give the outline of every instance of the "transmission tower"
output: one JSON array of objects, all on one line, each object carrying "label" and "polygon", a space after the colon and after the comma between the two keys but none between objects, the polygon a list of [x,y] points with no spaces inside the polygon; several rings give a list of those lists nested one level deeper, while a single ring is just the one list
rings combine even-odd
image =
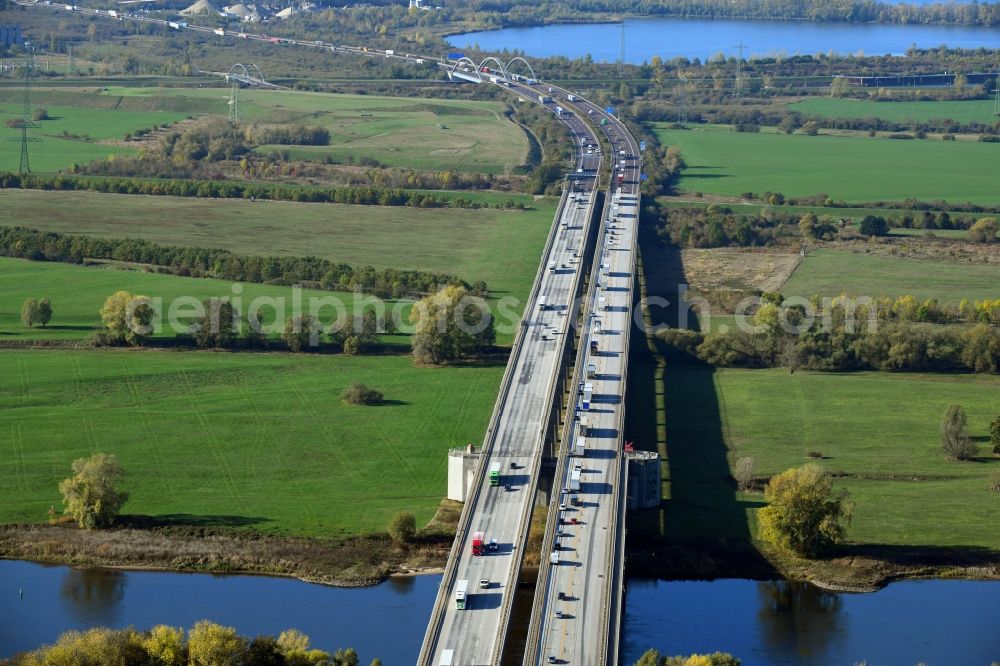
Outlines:
[{"label": "transmission tower", "polygon": [[734,80],[733,93],[734,98],[742,96],[742,71],[743,49],[747,46],[741,42],[734,46],[738,49],[738,56],[736,66],[736,75]]},{"label": "transmission tower", "polygon": [[240,121],[239,96],[240,83],[234,76],[231,80],[231,89],[230,98],[228,103],[229,107],[229,120],[232,125],[238,125]]},{"label": "transmission tower", "polygon": [[33,45],[29,42],[25,42],[26,53],[23,65],[23,104],[21,118],[14,124],[14,128],[20,130],[20,136],[9,139],[20,142],[20,156],[19,173],[30,173],[30,166],[28,144],[40,140],[33,137],[29,137],[28,132],[29,128],[37,127],[37,123],[33,122],[30,90],[31,76],[35,66]]}]

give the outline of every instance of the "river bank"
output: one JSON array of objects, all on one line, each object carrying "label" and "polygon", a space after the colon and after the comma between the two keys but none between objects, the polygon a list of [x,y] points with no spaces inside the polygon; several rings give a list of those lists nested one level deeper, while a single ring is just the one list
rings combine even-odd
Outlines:
[{"label": "river bank", "polygon": [[339,587],[363,587],[379,584],[391,576],[435,572],[443,565],[451,545],[451,536],[438,534],[422,538],[411,544],[398,544],[381,535],[362,536],[329,540],[265,535],[243,531],[174,526],[145,528],[127,527],[98,531],[87,531],[64,525],[0,525],[0,558],[77,566],[137,570],[266,575],[295,578],[301,581]]}]

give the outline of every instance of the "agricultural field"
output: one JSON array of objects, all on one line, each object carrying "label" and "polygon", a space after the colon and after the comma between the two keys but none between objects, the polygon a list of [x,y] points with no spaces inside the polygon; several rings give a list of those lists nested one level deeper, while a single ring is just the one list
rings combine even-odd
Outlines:
[{"label": "agricultural field", "polygon": [[789,110],[798,112],[808,117],[837,118],[877,118],[892,122],[903,123],[918,123],[933,120],[951,120],[961,123],[971,123],[975,122],[991,124],[995,121],[993,100],[932,101],[878,101],[813,97],[788,104]]},{"label": "agricultural field", "polygon": [[[74,192],[9,190],[0,192],[0,201],[18,225],[42,230],[112,238],[121,237],[141,238],[165,245],[227,249],[242,254],[305,256],[311,255],[357,266],[371,265],[377,268],[410,269],[455,274],[471,283],[484,279],[495,294],[525,298],[537,271],[540,253],[550,229],[557,203],[555,199],[538,200],[530,210],[464,209],[423,209],[415,208],[166,197]],[[134,215],[138,207],[143,211],[142,217]]]},{"label": "agricultural field", "polygon": [[[87,338],[101,323],[99,312],[107,297],[120,289],[162,300],[164,329],[156,332],[153,337],[173,338],[176,333],[167,326],[170,303],[182,297],[195,299],[199,302],[211,297],[241,297],[245,309],[257,298],[275,299],[286,304],[285,318],[291,315],[292,289],[288,287],[164,275],[137,270],[124,270],[111,266],[104,268],[0,258],[0,340],[79,340]],[[27,298],[50,298],[53,309],[53,318],[46,328],[25,328],[20,321],[20,308]],[[308,308],[310,298],[336,298],[351,313],[355,304],[362,308],[364,296],[348,292],[302,290],[303,305]],[[409,336],[402,334],[384,335],[382,340],[384,344],[409,346]],[[263,324],[269,326],[275,323],[274,308],[264,306],[260,311]],[[401,319],[405,321],[410,309],[409,303],[386,301],[387,308],[399,307]],[[337,316],[333,307],[324,307],[318,311],[322,322],[329,323]],[[190,321],[181,317],[182,323]]]},{"label": "agricultural field", "polygon": [[[713,369],[674,365],[665,374],[669,487],[665,511],[670,527],[666,535],[673,539],[737,540],[755,532],[755,510],[763,505],[760,494],[736,494],[726,477],[731,464],[745,455],[755,459],[755,475],[763,478],[810,461],[810,452],[823,455],[815,462],[837,475],[836,485],[849,490],[856,505],[848,540],[854,543],[922,547],[967,546],[1000,550],[1000,533],[992,527],[1000,520],[1000,502],[990,501],[989,476],[1000,469],[1000,459],[988,454],[988,423],[1000,413],[1000,378],[980,375],[938,375],[907,373],[790,373],[784,369],[767,370]],[[939,420],[951,403],[961,404],[968,412],[970,433],[981,445],[978,460],[965,463],[948,462],[939,446]]]},{"label": "agricultural field", "polygon": [[955,202],[999,203],[1000,193],[995,186],[1000,176],[1000,145],[991,143],[951,142],[932,140],[894,140],[882,137],[785,135],[766,128],[759,133],[737,133],[727,126],[693,126],[685,131],[654,127],[662,144],[680,147],[688,166],[678,184],[683,190],[735,196],[745,192],[780,192],[787,196],[803,196],[825,193],[836,199],[856,202],[913,198],[923,200],[943,199]]},{"label": "agricultural field", "polygon": [[[36,139],[29,147],[31,170],[38,172],[50,172],[67,169],[74,163],[84,163],[116,153],[133,153],[134,149],[113,143],[108,140],[121,140],[125,133],[166,123],[174,123],[187,117],[185,113],[164,111],[133,111],[79,107],[64,105],[55,106],[41,105],[36,101],[35,108],[45,108],[51,119],[37,122],[37,127],[30,130],[30,136]],[[0,141],[4,141],[7,149],[0,151],[0,171],[17,171],[19,166],[18,144],[7,141],[19,139],[20,131],[0,122]],[[3,120],[20,118],[22,106],[11,101],[14,94],[9,90],[0,95],[0,116]]]},{"label": "agricultural field", "polygon": [[[446,449],[482,439],[503,370],[502,365],[419,369],[406,357],[301,356],[273,353],[30,350],[0,352],[0,394],[0,518],[2,523],[46,521],[49,507],[60,504],[57,482],[69,475],[71,461],[99,450],[117,455],[127,475],[123,486],[131,495],[124,512],[192,524],[245,526],[272,533],[329,537],[383,530],[395,511],[410,510],[422,526],[434,515],[446,480]],[[345,387],[358,380],[384,392],[388,404],[375,407],[348,406],[338,398]]]},{"label": "agricultural field", "polygon": [[824,248],[811,251],[781,288],[782,295],[809,298],[814,295],[833,297],[845,293],[851,296],[888,296],[911,295],[919,299],[935,298],[943,303],[957,305],[965,297],[971,301],[1000,298],[1000,266],[996,263],[958,263],[954,260],[887,256]]},{"label": "agricultural field", "polygon": [[[263,153],[281,149],[294,159],[340,162],[374,160],[384,165],[436,171],[452,170],[500,174],[517,169],[526,160],[529,144],[523,131],[502,115],[506,105],[496,102],[314,93],[298,91],[248,90],[240,92],[241,113],[246,120],[267,123],[291,123],[325,127],[331,134],[330,146],[262,146],[258,150]],[[219,115],[226,115],[228,88],[177,89],[110,87],[107,96],[170,97],[193,100],[200,107],[207,101],[217,101]]]}]

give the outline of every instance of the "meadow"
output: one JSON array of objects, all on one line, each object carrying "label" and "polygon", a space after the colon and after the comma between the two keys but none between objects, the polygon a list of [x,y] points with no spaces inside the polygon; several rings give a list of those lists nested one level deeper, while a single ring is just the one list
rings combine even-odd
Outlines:
[{"label": "meadow", "polygon": [[[285,151],[293,159],[340,162],[374,160],[384,165],[436,171],[452,170],[500,174],[517,169],[524,163],[528,150],[528,141],[523,131],[502,115],[506,105],[498,102],[391,97],[372,95],[329,94],[286,90],[245,90],[240,93],[241,112],[246,120],[267,123],[291,123],[325,127],[331,134],[330,146],[260,146],[258,152]],[[188,99],[199,105],[218,99],[219,115],[227,113],[226,99],[228,88],[178,89],[111,87],[105,94],[109,96],[160,98]]]},{"label": "meadow", "polygon": [[[990,456],[987,441],[990,421],[1000,415],[1000,378],[980,375],[938,375],[907,373],[860,373],[846,374],[706,368],[673,365],[665,374],[667,464],[667,538],[724,541],[756,534],[755,512],[762,504],[761,494],[737,493],[725,476],[739,457],[753,457],[756,477],[766,477],[812,461],[837,475],[835,486],[849,491],[855,503],[854,519],[847,536],[851,543],[914,547],[969,546],[1000,550],[1000,533],[992,527],[1000,520],[1000,506],[988,489],[990,475],[1000,470],[1000,458]],[[939,446],[939,421],[948,404],[962,404],[969,416],[970,433],[981,444],[978,460],[962,463],[948,461]],[[823,455],[819,461],[808,457],[811,451]]]},{"label": "meadow", "polygon": [[970,123],[975,122],[991,124],[995,121],[993,100],[931,101],[885,101],[841,99],[813,97],[788,104],[789,110],[798,112],[808,117],[835,118],[876,118],[899,123],[918,123],[933,120],[953,120],[960,123]]},{"label": "meadow", "polygon": [[[10,350],[0,353],[0,393],[0,522],[45,522],[50,506],[61,507],[57,484],[70,473],[71,460],[99,451],[116,454],[127,474],[123,486],[131,495],[124,512],[190,524],[243,526],[278,534],[337,536],[383,530],[394,512],[411,511],[421,526],[431,518],[445,490],[447,449],[482,439],[503,370],[502,366],[419,369],[406,357],[299,356],[275,353],[223,353],[201,352]],[[383,390],[388,404],[375,407],[346,406],[338,397],[345,387],[356,380]]]},{"label": "meadow", "polygon": [[[29,130],[29,136],[35,139],[29,146],[30,167],[37,172],[51,172],[69,168],[74,163],[85,163],[114,154],[136,152],[132,148],[100,142],[111,139],[120,141],[127,132],[166,123],[173,123],[186,118],[186,113],[163,111],[134,111],[80,107],[67,105],[52,106],[44,105],[51,119],[37,122],[37,126]],[[8,148],[0,152],[0,171],[18,171],[20,153],[15,142],[20,136],[20,131],[0,123],[0,139]],[[12,92],[6,92],[0,99],[5,100],[0,106],[0,119],[20,118],[22,106],[11,101]],[[35,108],[42,108],[36,99]]]},{"label": "meadow", "polygon": [[838,200],[856,202],[913,198],[923,200],[945,199],[953,202],[1000,203],[1000,193],[995,186],[1000,176],[1000,145],[988,143],[950,142],[931,140],[894,140],[882,137],[779,134],[767,127],[758,133],[737,133],[727,126],[694,126],[686,130],[673,130],[654,125],[659,140],[665,145],[679,147],[688,165],[678,184],[682,190],[735,196],[745,192],[778,192],[795,197],[824,193]]},{"label": "meadow", "polygon": [[[176,333],[166,325],[169,305],[178,298],[194,298],[199,302],[212,297],[241,298],[245,310],[257,298],[269,298],[285,304],[285,317],[277,317],[281,322],[291,315],[292,289],[288,287],[166,275],[137,270],[123,270],[115,266],[93,267],[31,261],[0,257],[0,340],[79,340],[87,338],[101,323],[99,312],[107,297],[119,290],[162,299],[164,328],[154,333],[154,338],[172,338]],[[47,327],[25,328],[20,321],[20,309],[27,298],[49,298],[53,308],[53,318]],[[304,289],[301,293],[306,310],[310,298],[337,298],[351,314],[355,306],[363,308],[365,296],[347,292],[335,292]],[[409,336],[404,334],[382,335],[383,344],[409,346]],[[272,326],[275,321],[275,308],[265,307],[260,310],[263,325]],[[337,316],[333,307],[323,307],[318,314],[322,322],[328,324]],[[409,303],[399,302],[398,307],[404,322],[410,310]],[[394,308],[398,302],[387,301],[387,308]],[[189,322],[188,318],[179,318],[182,323]]]},{"label": "meadow", "polygon": [[5,211],[21,226],[49,231],[113,238],[125,237],[140,238],[161,244],[189,247],[219,248],[242,254],[301,256],[311,255],[356,266],[418,270],[454,274],[471,283],[484,279],[495,295],[526,296],[537,272],[540,251],[550,230],[557,202],[553,199],[539,200],[530,210],[464,209],[422,209],[416,208],[165,197],[75,192],[9,190],[0,192]]},{"label": "meadow", "polygon": [[810,251],[780,290],[783,295],[809,298],[815,295],[834,297],[844,293],[853,296],[888,296],[911,295],[919,299],[936,298],[941,302],[957,306],[964,297],[971,301],[1000,298],[1000,265],[919,258],[912,258],[860,253],[824,248]]}]

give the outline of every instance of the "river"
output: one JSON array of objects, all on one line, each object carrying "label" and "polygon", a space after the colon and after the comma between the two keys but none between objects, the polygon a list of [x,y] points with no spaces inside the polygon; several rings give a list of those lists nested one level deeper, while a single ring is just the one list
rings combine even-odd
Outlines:
[{"label": "river", "polygon": [[441,577],[436,575],[393,578],[375,587],[351,589],[334,588],[283,578],[90,569],[43,565],[22,561],[0,560],[0,659],[53,641],[64,631],[99,626],[149,628],[159,623],[190,628],[197,620],[206,619],[237,628],[242,635],[277,634],[288,628],[296,628],[312,637],[314,647],[330,651],[352,646],[366,666],[377,656],[388,666],[412,664],[419,649]]},{"label": "river", "polygon": [[[650,646],[669,654],[728,651],[743,659],[744,666],[852,664],[863,659],[879,664],[987,664],[1000,658],[1000,582],[945,580],[899,582],[872,594],[833,594],[805,584],[740,580],[701,582],[670,582],[632,578],[627,585],[622,664],[631,664]],[[387,666],[405,666],[415,661],[441,576],[437,575],[395,578],[375,587],[356,589],[333,588],[280,578],[74,568],[0,559],[0,658],[54,641],[62,631],[99,626],[148,628],[160,623],[186,627],[203,618],[234,627],[243,635],[276,634],[292,626],[311,636],[314,646],[329,651],[352,646],[366,665],[377,655]]]},{"label": "river", "polygon": [[[737,53],[737,44],[744,43],[744,56],[811,54],[832,52],[844,54],[864,53],[869,55],[902,54],[911,46],[934,47],[945,44],[951,47],[974,48],[1000,48],[1000,28],[956,26],[841,23],[820,23],[796,21],[756,21],[642,18],[625,20],[625,61],[636,64],[649,61],[655,54],[666,60],[680,56],[705,60],[721,52],[731,56]],[[477,45],[485,51],[520,50],[533,57],[564,56],[573,59],[590,54],[595,61],[614,62],[620,58],[620,24],[570,24],[504,29],[449,36],[450,42],[461,48]]]}]

